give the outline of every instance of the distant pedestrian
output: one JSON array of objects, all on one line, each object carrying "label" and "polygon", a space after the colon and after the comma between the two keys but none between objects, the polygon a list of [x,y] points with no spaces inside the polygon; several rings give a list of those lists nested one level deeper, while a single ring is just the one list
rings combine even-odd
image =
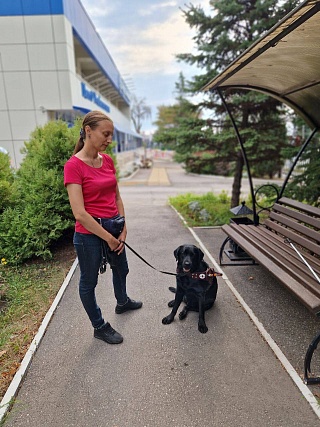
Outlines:
[{"label": "distant pedestrian", "polygon": [[112,277],[115,297],[117,301],[115,312],[119,314],[142,307],[142,302],[132,300],[128,297],[126,287],[126,277],[129,272],[124,242],[127,234],[123,201],[120,195],[116,176],[116,172],[112,158],[103,152],[111,144],[114,130],[113,121],[101,111],[92,111],[85,116],[80,131],[80,137],[76,145],[72,156],[66,163],[64,169],[64,183],[67,189],[72,211],[76,220],[74,238],[74,244],[79,261],[80,271],[79,293],[81,300],[94,329],[94,337],[111,344],[117,344],[123,342],[123,337],[106,322],[96,301],[95,290],[104,249],[106,249],[106,256],[112,270]]}]

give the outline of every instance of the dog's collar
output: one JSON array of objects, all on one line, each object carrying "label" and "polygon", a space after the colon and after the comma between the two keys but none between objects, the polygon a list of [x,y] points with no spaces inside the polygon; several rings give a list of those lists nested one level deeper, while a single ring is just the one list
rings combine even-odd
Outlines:
[{"label": "dog's collar", "polygon": [[[212,268],[209,267],[206,271],[200,272],[196,272],[190,273],[192,272],[184,273],[180,273],[182,275],[190,277],[197,280],[198,279],[203,280],[208,282],[212,282],[214,277],[218,276],[222,276],[222,273],[217,272]],[[177,270],[178,274],[180,272]]]}]

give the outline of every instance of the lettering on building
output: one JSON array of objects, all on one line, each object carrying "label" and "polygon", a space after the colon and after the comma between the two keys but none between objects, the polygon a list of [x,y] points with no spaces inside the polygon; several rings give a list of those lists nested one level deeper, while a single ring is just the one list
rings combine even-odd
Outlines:
[{"label": "lettering on building", "polygon": [[86,83],[81,82],[81,84],[82,96],[90,101],[94,103],[102,109],[109,113],[110,112],[110,108],[106,103],[101,100],[100,96],[96,96],[98,95],[92,90],[88,90],[85,84]]}]

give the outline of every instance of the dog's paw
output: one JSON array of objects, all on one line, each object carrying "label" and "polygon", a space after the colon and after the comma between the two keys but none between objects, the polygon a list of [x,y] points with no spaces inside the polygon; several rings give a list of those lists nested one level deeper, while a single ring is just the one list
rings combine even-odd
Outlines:
[{"label": "dog's paw", "polygon": [[184,308],[179,314],[179,319],[182,320],[186,318],[188,312],[186,308]]},{"label": "dog's paw", "polygon": [[162,323],[165,324],[170,324],[173,320],[174,317],[170,315],[167,316],[162,319]]},{"label": "dog's paw", "polygon": [[168,307],[172,308],[174,304],[175,300],[170,300],[172,301],[168,302]]},{"label": "dog's paw", "polygon": [[199,332],[205,334],[203,333],[207,333],[208,329],[206,325],[206,324],[199,323],[198,326],[198,328]]}]

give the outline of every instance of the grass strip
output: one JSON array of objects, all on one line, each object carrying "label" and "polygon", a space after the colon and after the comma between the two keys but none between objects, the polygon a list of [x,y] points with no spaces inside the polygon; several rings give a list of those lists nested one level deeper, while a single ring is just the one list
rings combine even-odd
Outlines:
[{"label": "grass strip", "polygon": [[70,269],[75,258],[73,249],[69,245],[64,248],[60,248],[59,252],[51,261],[43,261],[35,260],[16,267],[8,266],[3,259],[0,265],[0,400],[2,399],[29,346],[33,339],[46,313],[50,307],[67,274]]}]

